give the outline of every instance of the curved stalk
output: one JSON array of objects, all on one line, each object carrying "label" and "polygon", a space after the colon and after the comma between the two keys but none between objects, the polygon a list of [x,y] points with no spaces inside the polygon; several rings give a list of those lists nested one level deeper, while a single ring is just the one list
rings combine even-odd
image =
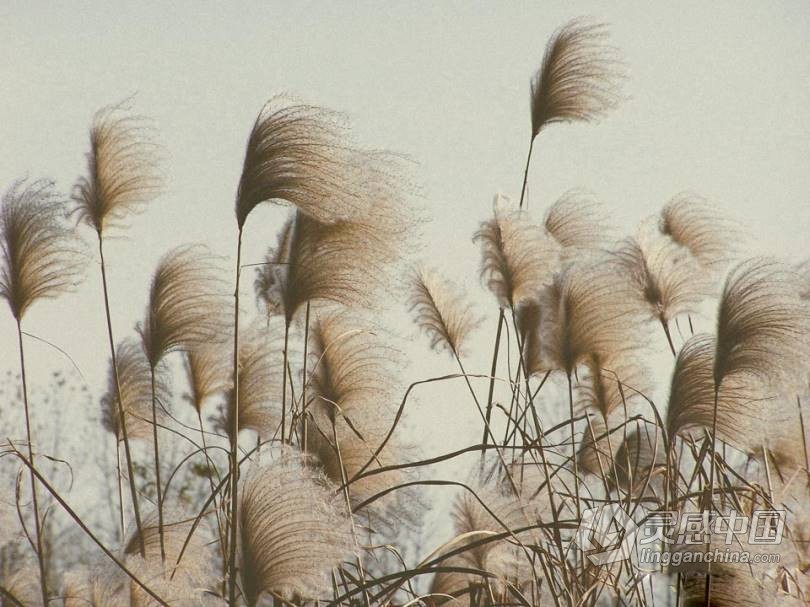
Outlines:
[{"label": "curved stalk", "polygon": [[[212,495],[216,496],[216,491],[213,479],[211,475],[215,469],[214,464],[208,453],[208,449],[206,440],[204,427],[202,419],[201,413],[198,409],[197,413],[202,444],[202,449],[208,470],[207,476]],[[215,499],[214,508],[217,525],[217,532],[220,543],[220,549],[222,556],[223,577],[227,572],[227,564],[226,541],[223,532],[223,527],[219,509],[216,504]],[[225,590],[223,587],[223,594]]]},{"label": "curved stalk", "polygon": [[676,349],[675,349],[668,324],[663,317],[659,317],[659,319],[667,339],[668,344],[672,353],[674,357],[677,357]]},{"label": "curved stalk", "polygon": [[35,528],[35,537],[37,557],[40,576],[40,587],[44,606],[48,604],[46,569],[41,536],[40,518],[35,476],[33,469],[34,461],[27,386],[24,351],[21,326],[19,317],[16,321],[18,337],[19,358],[20,366],[26,430],[26,435],[28,454],[28,458],[32,465],[29,469],[33,504]]},{"label": "curved stalk", "polygon": [[[281,444],[283,445],[285,441],[286,419],[286,403],[287,381],[287,373],[283,372],[282,386],[281,411],[281,425],[280,436]],[[282,369],[286,370],[288,362],[288,346],[290,322],[289,319],[285,324],[283,354],[283,365]],[[292,427],[290,433],[290,438],[292,438]]]},{"label": "curved stalk", "polygon": [[137,490],[135,484],[135,478],[129,441],[128,436],[124,406],[122,402],[120,383],[111,319],[105,261],[103,250],[103,239],[100,231],[97,232],[106,322],[116,394],[116,399],[118,407],[119,425],[122,439],[124,444],[126,464],[137,534],[139,541],[140,556],[145,557],[145,549]]},{"label": "curved stalk", "polygon": [[119,502],[120,528],[120,537],[122,542],[125,542],[126,529],[124,515],[123,494],[122,481],[120,445],[116,438],[116,461],[117,483],[117,490]]},{"label": "curved stalk", "polygon": [[[709,486],[708,498],[704,502],[703,509],[704,515],[708,507],[709,515],[713,509],[714,476],[715,464],[716,442],[717,414],[720,385],[715,385],[714,395],[713,408],[710,457]],[[711,561],[708,563],[705,584],[705,604],[710,606],[711,592]],[[710,548],[710,538],[706,545],[707,553]]]},{"label": "curved stalk", "polygon": [[[524,196],[526,191],[527,185],[528,172],[532,155],[534,139],[532,136],[528,150],[521,191],[519,207],[521,209],[523,208]],[[528,207],[528,201],[527,203],[527,209]]]},{"label": "curved stalk", "polygon": [[155,373],[155,367],[151,365],[150,370],[151,387],[152,405],[152,416],[153,438],[155,473],[155,478],[158,518],[158,527],[160,543],[161,561],[165,561],[165,544],[163,524],[163,496],[161,484],[160,468],[158,428],[156,411],[157,403]]},{"label": "curved stalk", "polygon": [[230,468],[230,489],[231,493],[228,571],[229,587],[229,607],[236,607],[236,551],[238,504],[238,482],[239,468],[238,464],[239,402],[238,364],[239,360],[239,290],[241,271],[242,227],[238,231],[235,275],[234,306],[234,335],[233,358],[233,405],[231,439]]},{"label": "curved stalk", "polygon": [[[492,410],[495,380],[495,376],[497,371],[497,364],[499,352],[500,341],[504,319],[504,312],[502,307],[499,311],[499,317],[495,340],[491,369],[487,403],[485,413],[485,425],[483,433],[482,443],[486,449],[489,434],[488,429],[490,423]],[[482,461],[484,457],[485,451],[482,451]]]},{"label": "curved stalk", "polygon": [[308,421],[307,408],[306,391],[308,382],[307,373],[308,342],[309,336],[310,314],[310,301],[306,302],[306,313],[304,339],[303,365],[302,404],[302,451],[307,452]]}]

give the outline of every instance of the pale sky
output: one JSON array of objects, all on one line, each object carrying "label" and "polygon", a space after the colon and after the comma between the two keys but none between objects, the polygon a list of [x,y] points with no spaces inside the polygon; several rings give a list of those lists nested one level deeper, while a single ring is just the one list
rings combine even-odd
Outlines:
[{"label": "pale sky", "polygon": [[[616,224],[629,234],[639,219],[658,210],[669,197],[682,190],[694,190],[749,227],[752,253],[767,252],[796,259],[806,256],[810,220],[810,5],[806,1],[648,2],[272,2],[7,2],[0,7],[0,32],[5,60],[0,65],[0,182],[3,188],[21,175],[54,177],[66,193],[85,168],[88,128],[97,108],[133,95],[136,112],[155,118],[167,154],[168,191],[132,223],[125,237],[108,245],[115,330],[123,338],[142,314],[148,280],[157,258],[173,245],[202,240],[221,256],[233,254],[235,231],[233,201],[248,132],[263,102],[280,91],[349,114],[360,143],[404,153],[415,162],[413,173],[432,223],[426,227],[424,254],[469,288],[492,317],[494,305],[477,281],[478,249],[469,241],[479,221],[488,217],[494,192],[518,193],[529,134],[528,83],[552,31],[574,16],[587,15],[606,22],[628,66],[623,104],[600,124],[554,126],[538,139],[529,183],[532,209],[543,209],[571,187],[589,188],[610,208]],[[25,319],[26,329],[61,346],[74,358],[94,391],[107,373],[107,348],[97,268],[92,265],[79,293],[36,305]],[[441,440],[447,450],[465,442],[448,419],[470,400],[459,385],[427,407],[426,441]],[[281,214],[268,212],[250,216],[245,262],[258,261],[281,223]],[[47,345],[28,340],[33,384],[52,368],[68,368],[65,358]],[[17,371],[16,340],[11,315],[0,312],[0,367]],[[419,353],[415,377],[453,370],[450,362],[431,354],[421,338],[409,352]],[[489,345],[484,347],[472,370],[486,370]],[[484,325],[480,344],[491,343],[492,322]],[[465,403],[443,402],[454,393]],[[418,339],[407,325],[397,329]],[[245,295],[252,298],[249,273]]]}]

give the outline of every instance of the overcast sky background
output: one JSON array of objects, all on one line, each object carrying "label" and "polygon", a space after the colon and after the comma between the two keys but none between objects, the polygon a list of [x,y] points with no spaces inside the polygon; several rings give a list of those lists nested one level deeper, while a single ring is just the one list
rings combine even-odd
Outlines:
[{"label": "overcast sky background", "polygon": [[[90,121],[97,108],[135,94],[134,109],[155,119],[167,157],[168,189],[125,234],[107,246],[115,332],[125,337],[142,314],[149,277],[158,257],[175,244],[202,240],[223,257],[233,255],[235,232],[233,202],[248,132],[263,102],[281,91],[349,114],[358,141],[409,155],[429,217],[422,253],[468,287],[493,316],[492,301],[477,285],[477,249],[469,240],[479,221],[488,216],[495,191],[518,194],[529,133],[528,83],[552,31],[571,18],[585,14],[608,23],[627,64],[626,101],[599,125],[554,126],[538,139],[529,183],[532,209],[543,209],[572,187],[591,189],[610,209],[615,223],[630,234],[639,218],[656,212],[675,192],[697,191],[748,227],[752,238],[748,249],[798,259],[806,256],[810,218],[810,51],[810,3],[800,0],[781,2],[533,2],[529,3],[373,2],[189,2],[89,3],[2,2],[0,31],[5,59],[0,65],[0,183],[4,188],[19,176],[50,176],[67,192],[84,169]],[[75,359],[92,391],[98,391],[106,376],[108,355],[97,268],[92,265],[78,293],[36,305],[25,319],[25,329],[59,345]],[[478,427],[469,397],[459,386],[422,395],[420,407],[426,451],[447,450],[469,442],[469,430]],[[264,211],[247,222],[245,263],[259,261],[282,221],[280,213]],[[426,345],[405,323],[397,329],[416,340],[407,353],[417,356],[410,380],[454,369],[448,360],[428,352]],[[28,339],[32,383],[43,381],[48,370],[71,366],[53,347]],[[10,313],[0,313],[0,370],[17,370],[16,338]],[[490,352],[486,346],[469,370],[486,371]],[[491,343],[493,322],[483,325],[480,344]]]}]

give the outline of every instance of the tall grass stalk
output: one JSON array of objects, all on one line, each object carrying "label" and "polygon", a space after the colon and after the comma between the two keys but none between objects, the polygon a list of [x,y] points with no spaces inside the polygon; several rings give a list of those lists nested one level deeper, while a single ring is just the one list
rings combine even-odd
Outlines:
[{"label": "tall grass stalk", "polygon": [[23,398],[28,458],[31,463],[29,470],[34,518],[34,536],[36,547],[36,553],[39,571],[40,586],[43,605],[48,605],[47,575],[42,538],[42,530],[38,500],[37,485],[34,472],[34,458],[28,395],[28,391],[23,340],[20,320],[17,319],[16,324],[18,340],[18,346],[22,394]]}]

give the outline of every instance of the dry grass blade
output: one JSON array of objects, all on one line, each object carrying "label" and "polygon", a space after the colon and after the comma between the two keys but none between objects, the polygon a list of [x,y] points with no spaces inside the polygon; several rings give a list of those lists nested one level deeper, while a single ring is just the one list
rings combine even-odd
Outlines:
[{"label": "dry grass blade", "polygon": [[678,244],[688,249],[705,267],[713,269],[722,269],[735,255],[740,234],[738,225],[699,196],[685,192],[675,195],[661,210],[659,221],[659,230]]},{"label": "dry grass blade", "polygon": [[224,287],[217,267],[203,246],[187,245],[173,249],[161,259],[152,279],[145,321],[138,328],[147,357],[152,365],[156,366],[163,356],[173,351],[187,349],[206,342],[223,339],[225,334],[225,315],[227,301],[224,295]]},{"label": "dry grass blade", "polygon": [[119,104],[103,108],[96,113],[90,133],[90,150],[87,154],[87,176],[79,177],[72,198],[76,205],[75,211],[83,221],[100,233],[107,227],[112,227],[129,215],[140,212],[146,204],[158,196],[162,186],[162,178],[158,169],[158,147],[153,141],[153,130],[149,121],[128,113],[125,105]]},{"label": "dry grass blade", "polygon": [[27,183],[21,180],[13,184],[4,194],[0,214],[0,297],[6,300],[15,319],[20,320],[31,305],[39,299],[52,298],[72,289],[80,279],[80,262],[76,237],[65,221],[62,201],[53,189],[53,183],[47,180],[40,180]]},{"label": "dry grass blade", "polygon": [[[119,343],[116,349],[116,358],[122,400],[127,426],[127,436],[129,440],[150,439],[152,435],[151,412],[152,397],[150,364],[139,344],[132,340],[126,340]],[[116,395],[115,375],[110,361],[107,390],[101,400],[101,422],[104,429],[111,432],[119,442],[122,438],[118,405]],[[168,378],[162,373],[158,373],[156,380],[157,397],[160,402],[168,402]],[[159,422],[162,420],[159,412]]]},{"label": "dry grass blade", "polygon": [[286,452],[277,455],[274,461],[256,465],[248,471],[242,490],[239,510],[242,564],[242,585],[248,605],[255,605],[262,593],[273,593],[288,600],[295,596],[306,598],[323,597],[329,590],[331,572],[353,553],[353,545],[350,521],[341,505],[342,500],[319,473],[305,464],[297,454]]},{"label": "dry grass blade", "polygon": [[422,266],[412,274],[410,306],[418,326],[430,339],[431,347],[435,349],[446,349],[456,356],[460,357],[465,339],[481,322],[474,314],[471,304],[467,302],[465,295],[453,284],[442,277],[434,270]]},{"label": "dry grass blade", "polygon": [[547,232],[563,249],[563,260],[569,258],[579,250],[597,249],[606,247],[611,239],[610,223],[604,207],[595,200],[592,196],[581,191],[572,190],[562,195],[546,212],[544,218],[544,225]]},{"label": "dry grass blade", "polygon": [[195,345],[184,354],[184,368],[189,390],[185,398],[193,407],[200,414],[204,405],[210,398],[223,393],[232,385],[232,375],[230,363],[230,352],[225,344],[209,344]]},{"label": "dry grass blade", "polygon": [[714,381],[718,387],[726,376],[737,373],[749,373],[763,380],[792,379],[805,372],[810,332],[810,308],[801,300],[802,278],[791,268],[774,260],[755,258],[739,264],[728,276],[720,302],[717,319],[717,341],[714,365]]},{"label": "dry grass blade", "polygon": [[531,113],[533,138],[546,126],[560,122],[591,121],[600,117],[615,106],[619,99],[618,89],[619,67],[615,49],[605,44],[608,35],[606,26],[580,18],[571,21],[556,31],[547,44],[542,64],[531,83]]},{"label": "dry grass blade", "polygon": [[339,115],[323,108],[297,103],[284,96],[276,96],[268,102],[257,117],[248,141],[237,197],[235,210],[239,228],[243,226],[250,212],[262,202],[290,204],[316,220],[328,223],[373,213],[375,203],[390,193],[390,184],[395,181],[394,158],[384,153],[357,149],[349,144],[346,129]]},{"label": "dry grass blade", "polygon": [[511,308],[528,302],[536,297],[543,285],[549,281],[552,273],[556,268],[558,260],[557,248],[552,241],[543,234],[543,229],[531,223],[528,213],[519,211],[496,209],[493,218],[482,223],[474,238],[481,245],[481,277],[498,301],[500,306]]},{"label": "dry grass blade", "polygon": [[651,318],[667,323],[678,315],[697,312],[700,304],[712,294],[713,289],[710,276],[687,249],[659,235],[654,235],[642,229],[636,238],[629,238],[623,241],[616,252],[617,257],[621,266],[633,285],[636,297],[648,310]]}]

